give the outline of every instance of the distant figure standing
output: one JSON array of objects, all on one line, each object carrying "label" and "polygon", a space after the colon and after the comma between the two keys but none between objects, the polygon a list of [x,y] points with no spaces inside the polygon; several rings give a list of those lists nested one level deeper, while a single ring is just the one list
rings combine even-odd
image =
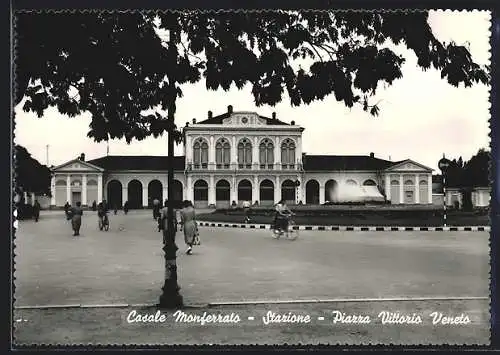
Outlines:
[{"label": "distant figure standing", "polygon": [[64,208],[65,214],[67,219],[69,220],[70,218],[69,214],[71,206],[69,203],[70,202],[66,202],[65,206],[64,204]]},{"label": "distant figure standing", "polygon": [[129,210],[129,205],[128,201],[126,201],[123,206],[124,213],[127,214]]},{"label": "distant figure standing", "polygon": [[40,214],[41,207],[38,201],[36,199],[33,206],[33,215],[35,219],[35,222],[39,222],[38,221]]},{"label": "distant figure standing", "polygon": [[81,225],[83,210],[81,206],[81,202],[77,201],[76,206],[71,209],[71,218],[72,228],[74,232],[73,236],[79,236],[79,232]]},{"label": "distant figure standing", "polygon": [[116,202],[114,205],[114,215],[117,215],[117,212],[118,208]]},{"label": "distant figure standing", "polygon": [[192,247],[195,243],[195,238],[198,234],[198,227],[197,227],[195,210],[193,204],[189,201],[183,201],[183,208],[180,213],[181,217],[181,229],[183,229],[185,242],[188,247],[185,254],[192,255]]},{"label": "distant figure standing", "polygon": [[94,213],[97,209],[97,204],[95,200],[94,200],[92,204],[92,211],[94,211]]}]

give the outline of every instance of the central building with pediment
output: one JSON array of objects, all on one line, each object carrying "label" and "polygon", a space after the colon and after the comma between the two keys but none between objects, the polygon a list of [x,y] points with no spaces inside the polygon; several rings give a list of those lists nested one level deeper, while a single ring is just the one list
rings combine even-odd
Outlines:
[{"label": "central building with pediment", "polygon": [[[277,118],[274,112],[271,117],[261,116],[254,112],[234,111],[232,106],[228,106],[227,112],[214,117],[210,110],[206,119],[198,122],[194,119],[184,127],[184,156],[176,156],[174,162],[174,200],[192,200],[197,208],[213,207],[222,208],[248,201],[260,205],[272,205],[283,198],[289,205],[300,204],[349,203],[356,202],[387,202],[393,204],[432,204],[432,169],[409,159],[395,162],[377,158],[371,153],[364,156],[311,155],[302,153],[302,137],[304,129],[293,122],[287,123]],[[109,156],[87,161],[83,153],[80,157],[52,169],[52,192],[51,207],[61,207],[67,202],[73,204],[78,201],[87,206],[105,199],[118,208],[127,200],[131,208],[141,208],[150,207],[154,199],[164,200],[167,195],[167,156]]]}]

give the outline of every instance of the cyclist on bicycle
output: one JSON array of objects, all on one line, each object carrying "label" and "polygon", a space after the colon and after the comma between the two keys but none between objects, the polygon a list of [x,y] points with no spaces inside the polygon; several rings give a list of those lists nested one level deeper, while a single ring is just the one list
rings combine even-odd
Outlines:
[{"label": "cyclist on bicycle", "polygon": [[293,213],[288,207],[286,204],[285,200],[282,200],[275,205],[275,225],[277,229],[279,229],[284,232],[288,232],[289,219]]},{"label": "cyclist on bicycle", "polygon": [[107,214],[109,210],[108,204],[107,204],[106,200],[104,200],[98,204],[97,210],[100,223],[100,224],[102,227],[105,223],[107,219]]}]

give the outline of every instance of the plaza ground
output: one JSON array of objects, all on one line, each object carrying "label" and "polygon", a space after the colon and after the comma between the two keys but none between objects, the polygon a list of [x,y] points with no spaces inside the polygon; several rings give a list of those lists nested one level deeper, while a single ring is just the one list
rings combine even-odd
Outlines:
[{"label": "plaza ground", "polygon": [[[202,243],[191,256],[185,255],[182,235],[177,234],[179,281],[185,304],[200,307],[202,313],[210,302],[301,300],[344,298],[434,297],[487,297],[489,293],[489,252],[487,232],[343,232],[301,231],[299,239],[293,242],[273,239],[269,230],[230,229],[202,227],[200,231]],[[110,231],[98,232],[96,213],[86,212],[80,237],[72,237],[70,226],[62,211],[43,213],[39,222],[21,221],[16,235],[15,306],[131,304],[157,304],[163,282],[164,261],[160,235],[149,211],[133,211],[128,215],[110,215]],[[329,324],[273,326],[272,331],[262,326],[245,322],[236,326],[152,325],[126,325],[123,315],[126,309],[16,309],[15,318],[29,320],[16,322],[16,343],[63,342],[121,343],[130,340],[134,343],[274,343],[283,341],[309,343],[348,343],[373,340],[381,342],[414,339],[436,343],[458,341],[484,343],[488,341],[489,323],[487,300],[463,300],[459,301],[427,301],[390,303],[382,302],[242,306],[241,314],[261,314],[280,307],[285,311],[293,310],[318,314],[342,307],[348,312],[374,312],[381,307],[410,313],[435,310],[454,313],[467,312],[474,320],[472,325],[439,328],[424,326],[409,328],[350,325],[339,332]],[[218,312],[231,312],[234,306],[223,306]],[[186,332],[185,327],[191,327],[193,331]]]}]

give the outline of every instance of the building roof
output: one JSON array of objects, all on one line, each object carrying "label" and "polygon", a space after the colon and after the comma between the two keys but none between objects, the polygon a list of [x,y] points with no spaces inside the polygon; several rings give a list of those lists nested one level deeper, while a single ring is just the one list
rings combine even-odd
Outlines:
[{"label": "building roof", "polygon": [[[168,166],[168,156],[106,156],[104,157],[88,161],[89,163],[103,168],[108,171],[131,170],[136,170],[140,171],[145,170],[149,171],[154,170],[166,170]],[[185,156],[174,156],[174,170],[184,171],[185,167]]]},{"label": "building roof", "polygon": [[[303,167],[305,171],[338,171],[342,170],[349,171],[371,171],[384,170],[400,163],[400,161],[394,162],[381,159],[369,156],[352,156],[330,155],[303,155]],[[130,170],[137,171],[166,170],[168,165],[166,156],[107,156],[89,161],[87,162],[109,171],[123,171]],[[185,168],[185,156],[176,156],[174,159],[174,170],[182,172]]]},{"label": "building roof", "polygon": [[[220,125],[222,124],[224,119],[228,118],[234,113],[238,113],[236,112],[227,112],[217,116],[214,116],[205,120],[196,123],[199,124],[209,124]],[[259,115],[257,116],[262,119],[266,122],[267,125],[291,125],[275,118],[271,118]]]},{"label": "building roof", "polygon": [[303,168],[307,171],[327,171],[344,170],[348,171],[359,170],[369,171],[378,170],[384,170],[392,166],[400,163],[400,161],[394,162],[381,159],[370,156],[352,156],[330,155],[303,155]]}]

